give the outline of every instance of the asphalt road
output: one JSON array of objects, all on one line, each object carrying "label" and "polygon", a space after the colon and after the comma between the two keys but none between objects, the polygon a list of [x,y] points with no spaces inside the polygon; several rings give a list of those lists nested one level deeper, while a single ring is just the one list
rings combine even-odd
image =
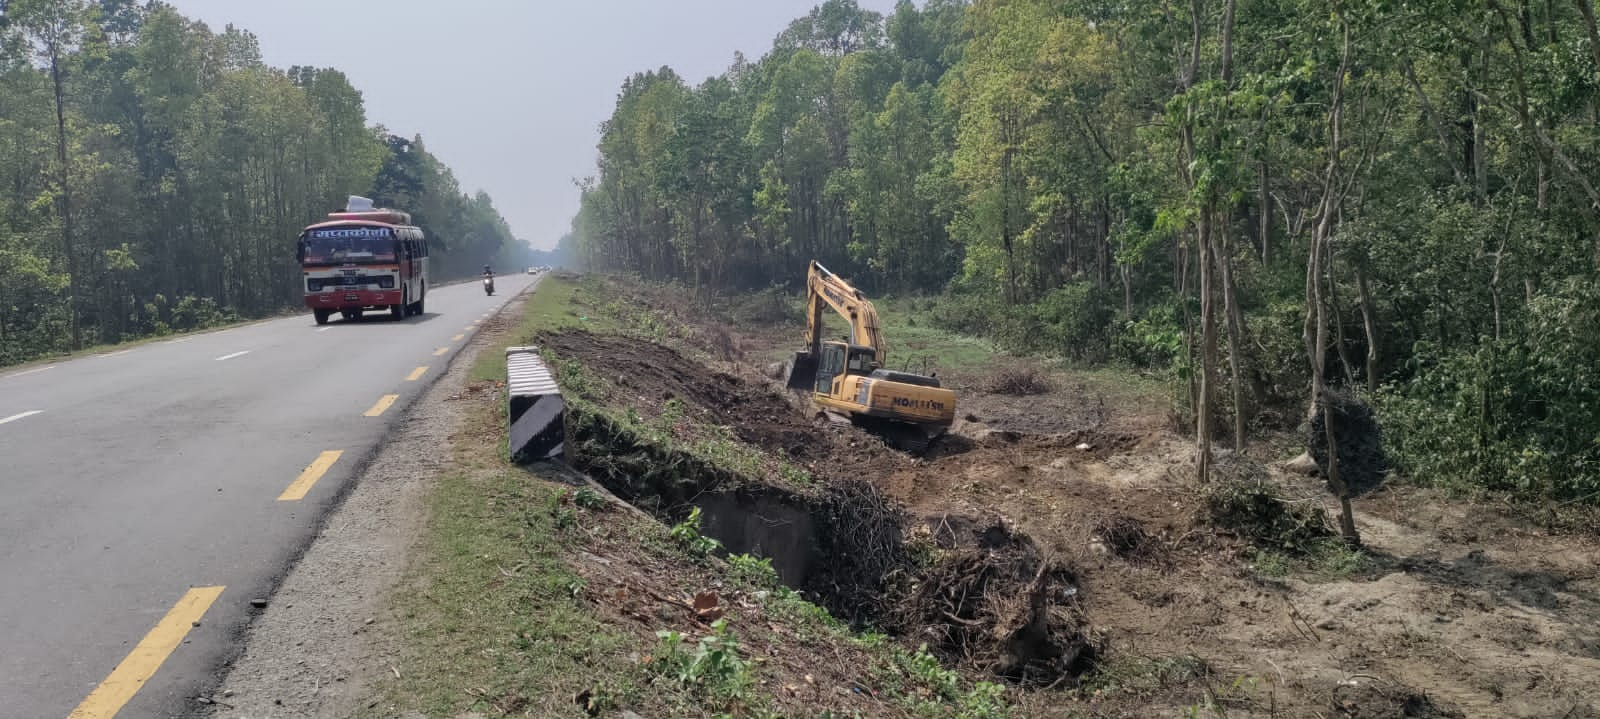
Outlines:
[{"label": "asphalt road", "polygon": [[495,297],[486,296],[476,282],[431,290],[424,315],[395,322],[386,315],[320,327],[306,314],[0,374],[0,719],[171,717],[191,711],[198,693],[216,681],[217,668],[237,651],[256,599],[268,597],[359,465],[373,453],[407,406],[468,340],[481,320],[536,280],[520,273],[498,277]]}]

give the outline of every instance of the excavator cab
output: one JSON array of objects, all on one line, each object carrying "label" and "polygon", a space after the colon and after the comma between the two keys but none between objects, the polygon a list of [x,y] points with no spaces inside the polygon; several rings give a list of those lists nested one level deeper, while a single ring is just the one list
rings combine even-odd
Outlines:
[{"label": "excavator cab", "polygon": [[870,375],[874,370],[877,352],[871,347],[853,345],[843,342],[824,342],[812,385],[816,393],[829,394],[833,393],[833,381],[841,375]]}]

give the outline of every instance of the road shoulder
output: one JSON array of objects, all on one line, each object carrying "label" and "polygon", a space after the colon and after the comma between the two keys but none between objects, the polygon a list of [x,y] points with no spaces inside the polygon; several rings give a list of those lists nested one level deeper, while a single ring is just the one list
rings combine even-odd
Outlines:
[{"label": "road shoulder", "polygon": [[213,716],[223,719],[262,719],[272,717],[348,717],[370,705],[377,681],[397,671],[393,633],[387,630],[395,619],[391,592],[401,583],[426,524],[430,488],[450,462],[448,448],[467,414],[459,399],[482,352],[499,348],[522,314],[526,298],[517,298],[502,308],[451,362],[447,371],[423,393],[394,426],[393,434],[356,478],[347,496],[329,515],[313,541],[246,632],[244,649],[209,698]]}]

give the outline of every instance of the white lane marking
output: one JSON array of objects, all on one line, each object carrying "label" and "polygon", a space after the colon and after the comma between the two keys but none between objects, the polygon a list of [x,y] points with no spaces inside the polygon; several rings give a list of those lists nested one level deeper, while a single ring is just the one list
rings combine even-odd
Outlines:
[{"label": "white lane marking", "polygon": [[249,353],[250,349],[229,354],[215,358],[216,361],[223,361],[239,357]]},{"label": "white lane marking", "polygon": [[19,377],[38,373],[54,369],[59,365],[48,365],[42,367],[18,372],[4,376],[3,378]]},{"label": "white lane marking", "polygon": [[127,349],[120,351],[98,355],[98,357],[106,358],[119,356],[124,355],[130,353],[134,351],[133,349]]},{"label": "white lane marking", "polygon": [[179,344],[184,343],[189,341],[194,338],[188,337],[177,339],[168,341],[166,344]]},{"label": "white lane marking", "polygon": [[317,328],[316,332],[324,332],[328,331],[332,329],[332,327],[323,327],[318,329]]},{"label": "white lane marking", "polygon": [[8,417],[0,418],[0,425],[2,425],[42,413],[44,410],[34,410],[30,411],[24,412]]}]

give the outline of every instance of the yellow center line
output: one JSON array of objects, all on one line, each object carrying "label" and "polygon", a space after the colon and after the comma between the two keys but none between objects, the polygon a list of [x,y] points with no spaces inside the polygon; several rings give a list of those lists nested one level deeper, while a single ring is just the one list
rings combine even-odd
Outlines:
[{"label": "yellow center line", "polygon": [[414,369],[405,379],[407,381],[415,381],[421,378],[426,373],[429,368],[426,366],[421,366]]},{"label": "yellow center line", "polygon": [[297,501],[303,499],[312,487],[336,462],[342,455],[342,450],[331,450],[323,452],[278,497],[278,501]]},{"label": "yellow center line", "polygon": [[452,341],[459,341],[463,339],[465,335],[463,334],[456,334],[452,339]]},{"label": "yellow center line", "polygon": [[434,351],[433,356],[442,356],[449,351],[449,347],[440,347]]},{"label": "yellow center line", "polygon": [[70,715],[68,719],[111,719],[155,673],[225,589],[221,586],[191,588],[160,621],[117,666],[106,679],[87,696]]},{"label": "yellow center line", "polygon": [[379,399],[375,405],[363,414],[367,417],[376,417],[381,415],[391,406],[395,403],[399,395],[395,394],[388,394]]}]

